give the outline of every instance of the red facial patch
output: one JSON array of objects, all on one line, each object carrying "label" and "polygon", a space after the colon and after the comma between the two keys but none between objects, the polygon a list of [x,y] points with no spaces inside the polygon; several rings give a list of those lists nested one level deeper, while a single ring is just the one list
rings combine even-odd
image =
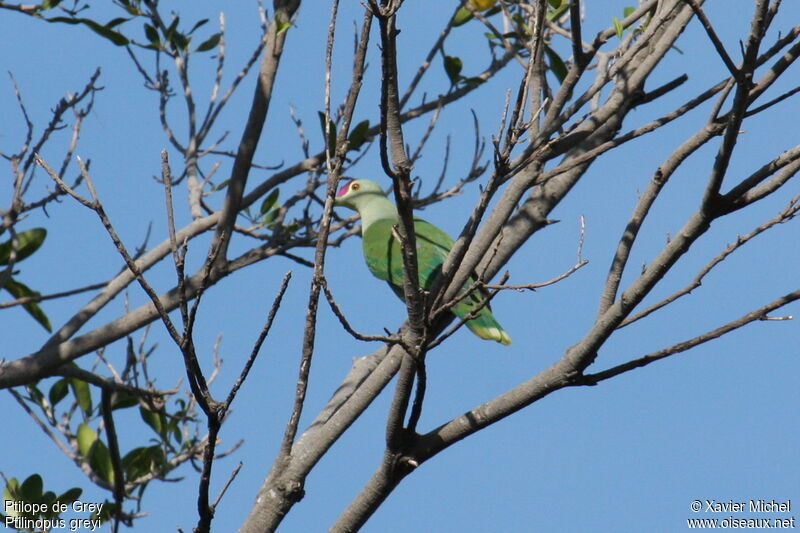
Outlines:
[{"label": "red facial patch", "polygon": [[346,180],[341,186],[337,192],[336,196],[339,197],[344,196],[348,191],[351,184],[353,180]]}]

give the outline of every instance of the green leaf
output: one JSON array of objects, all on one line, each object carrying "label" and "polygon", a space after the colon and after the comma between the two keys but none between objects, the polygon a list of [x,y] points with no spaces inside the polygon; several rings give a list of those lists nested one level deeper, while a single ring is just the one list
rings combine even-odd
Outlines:
[{"label": "green leaf", "polygon": [[207,19],[202,19],[196,23],[188,33],[189,35],[193,33],[196,30],[206,24],[209,20],[209,19],[205,18]]},{"label": "green leaf", "polygon": [[163,414],[159,412],[154,412],[144,408],[145,407],[140,406],[140,414],[142,418],[159,436],[163,437],[165,429],[165,418]]},{"label": "green leaf", "polygon": [[148,41],[153,44],[157,46],[160,42],[160,36],[158,32],[155,27],[149,24],[145,23],[144,28],[145,35]]},{"label": "green leaf", "polygon": [[279,35],[282,33],[286,32],[293,24],[293,23],[289,21],[285,21],[280,23],[279,22],[277,34]]},{"label": "green leaf", "polygon": [[628,6],[630,7],[625,7],[623,11],[623,16],[626,18],[632,14],[636,9],[637,8],[633,7]]},{"label": "green leaf", "polygon": [[352,128],[348,137],[348,149],[352,151],[358,150],[367,141],[372,139],[367,137],[367,134],[370,128],[368,119],[360,122],[354,127]]},{"label": "green leaf", "polygon": [[53,8],[60,4],[62,0],[44,0],[43,4],[42,2],[42,7],[44,10],[48,10]]},{"label": "green leaf", "polygon": [[80,454],[87,457],[95,441],[97,441],[97,435],[95,431],[85,423],[81,423],[78,428],[77,434],[78,448]]},{"label": "green leaf", "polygon": [[172,21],[170,25],[165,32],[165,36],[167,40],[171,40],[174,33],[175,33],[180,20],[180,16],[175,16]]},{"label": "green leaf", "polygon": [[182,50],[186,50],[189,43],[189,39],[183,34],[179,32],[173,32],[170,37],[169,41],[175,49]]},{"label": "green leaf", "polygon": [[89,464],[97,475],[109,483],[113,483],[114,478],[110,455],[107,447],[103,442],[98,439],[96,432],[85,423],[81,423],[78,428],[77,437],[78,443],[78,447],[80,454],[89,459]]},{"label": "green leaf", "polygon": [[112,28],[121,24],[132,19],[128,18],[122,17],[117,17],[106,23],[105,26],[107,28]]},{"label": "green leaf", "polygon": [[68,393],[68,378],[62,378],[55,383],[50,389],[48,395],[51,406],[55,407]]},{"label": "green leaf", "polygon": [[453,26],[457,27],[464,24],[473,18],[473,15],[471,11],[465,7],[461,7],[454,16],[453,22]]},{"label": "green leaf", "polygon": [[128,479],[132,480],[151,473],[156,470],[157,463],[153,460],[155,456],[153,448],[160,452],[160,447],[140,447],[132,450],[122,458],[121,463]]},{"label": "green leaf", "polygon": [[91,19],[63,17],[53,17],[45,19],[48,22],[60,22],[70,24],[84,24],[98,34],[114,43],[115,45],[122,46],[129,44],[129,41],[127,37],[104,26]]},{"label": "green leaf", "polygon": [[[328,124],[327,145],[331,153],[334,153],[336,150],[336,142],[337,136],[335,123],[329,119]],[[326,138],[326,130],[325,113],[321,112],[318,112],[318,116],[320,121],[321,129],[324,138]]]},{"label": "green leaf", "polygon": [[[100,512],[92,512],[90,516],[90,520],[99,520],[103,523],[110,521],[112,517],[117,516],[120,506],[116,503],[104,500]],[[147,483],[141,484],[138,491],[140,500],[146,486]]]},{"label": "green leaf", "polygon": [[[13,279],[8,279],[4,287],[7,290],[17,299],[25,297],[39,297],[40,293],[31,289],[25,285]],[[23,304],[23,308],[38,322],[49,332],[52,331],[52,326],[47,316],[36,302],[31,301],[27,303]]]},{"label": "green leaf", "polygon": [[624,28],[621,22],[617,17],[613,17],[612,19],[615,30],[617,35],[619,39],[623,39]]},{"label": "green leaf", "polygon": [[122,466],[127,478],[131,480],[148,474],[164,472],[168,470],[168,465],[163,451],[160,446],[149,446],[136,448],[127,454],[121,461]]},{"label": "green leaf", "polygon": [[149,463],[147,459],[147,452],[148,448],[144,447],[140,447],[132,450],[125,455],[121,460],[121,464],[127,478],[132,480],[149,473]]},{"label": "green leaf", "polygon": [[280,210],[279,209],[275,209],[271,211],[262,219],[262,223],[264,226],[268,226],[275,221],[278,216],[280,212]]},{"label": "green leaf", "polygon": [[90,465],[96,474],[102,479],[106,481],[110,484],[114,484],[114,473],[110,453],[107,446],[100,440],[96,440],[93,445],[89,455],[89,461]]},{"label": "green leaf", "polygon": [[70,504],[75,501],[80,497],[82,493],[82,488],[74,487],[66,491],[56,498],[56,502],[57,501],[63,504]]},{"label": "green leaf", "polygon": [[229,184],[230,183],[230,179],[226,179],[218,184],[219,185],[213,185],[211,188],[211,192],[215,192],[216,191],[225,189]]},{"label": "green leaf", "polygon": [[15,494],[18,493],[20,484],[16,478],[12,478],[7,481],[3,494],[4,499],[12,500],[16,500]]},{"label": "green leaf", "polygon": [[474,87],[478,86],[486,82],[486,80],[480,77],[469,77],[471,78],[466,78],[462,79],[463,83],[469,86]]},{"label": "green leaf", "polygon": [[3,491],[3,499],[9,501],[13,501],[17,500],[17,495],[19,491],[19,482],[16,478],[6,479],[6,484]]},{"label": "green leaf", "polygon": [[19,493],[23,500],[27,502],[37,503],[41,500],[43,491],[43,480],[39,474],[33,474],[26,479],[22,484],[20,488]]},{"label": "green leaf", "polygon": [[558,54],[548,46],[546,46],[545,51],[548,57],[549,63],[549,68],[562,84],[567,74],[567,68],[565,64]]},{"label": "green leaf", "polygon": [[570,3],[565,0],[561,1],[558,0],[554,3],[553,1],[549,2],[554,9],[548,12],[546,16],[549,21],[553,21],[558,19],[563,15],[565,11],[569,9]]},{"label": "green leaf", "polygon": [[[3,491],[3,500],[11,502],[18,501],[19,487],[19,482],[16,478],[12,478],[7,481]],[[16,511],[12,508],[4,508],[6,511],[8,516],[14,517],[23,515],[21,513]]]},{"label": "green leaf", "polygon": [[444,67],[447,75],[452,85],[456,85],[461,79],[460,73],[463,67],[463,64],[460,58],[452,56],[445,56],[444,61]]},{"label": "green leaf", "polygon": [[278,199],[280,191],[277,187],[270,192],[270,193],[263,201],[260,208],[259,214],[263,215],[270,211],[275,205]]},{"label": "green leaf", "polygon": [[140,11],[137,7],[127,4],[123,8],[130,14],[134,16],[138,16],[142,15],[141,9]]},{"label": "green leaf", "polygon": [[183,440],[183,434],[176,420],[171,424],[170,429],[173,435],[173,437],[178,444],[181,444]]},{"label": "green leaf", "polygon": [[50,506],[55,500],[56,496],[54,492],[50,491],[45,491],[40,500],[40,501],[48,505],[48,510],[47,515],[52,515]]},{"label": "green leaf", "polygon": [[125,391],[117,391],[112,394],[111,401],[111,409],[114,410],[127,408],[132,407],[138,404],[138,399],[133,395]]},{"label": "green leaf", "polygon": [[[40,248],[46,238],[47,232],[45,228],[35,228],[17,234],[17,241],[15,262],[20,262],[31,255]],[[0,265],[5,265],[9,263],[12,249],[12,240],[0,244]]]},{"label": "green leaf", "polygon": [[199,45],[195,51],[198,52],[204,52],[216,48],[219,43],[221,39],[221,33],[216,33],[208,39]]},{"label": "green leaf", "polygon": [[92,403],[91,394],[88,383],[82,380],[75,378],[69,378],[69,383],[76,401],[83,412],[88,416],[92,410]]}]

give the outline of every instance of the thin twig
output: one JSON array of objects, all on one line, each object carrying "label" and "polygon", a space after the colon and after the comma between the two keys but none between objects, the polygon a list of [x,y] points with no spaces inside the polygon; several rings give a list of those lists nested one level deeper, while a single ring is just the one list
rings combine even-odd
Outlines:
[{"label": "thin twig", "polygon": [[176,237],[172,192],[172,179],[167,150],[161,150],[161,158],[162,180],[164,185],[169,239],[172,252],[174,266],[176,270],[179,295],[180,295],[180,303],[179,307],[184,328],[184,343],[186,340],[186,331],[189,325],[188,304],[186,294],[184,264],[185,264],[185,248],[183,244],[179,247]]},{"label": "thin twig", "polygon": [[584,259],[580,261],[571,267],[565,272],[548,281],[536,283],[512,285],[504,284],[482,284],[483,287],[490,290],[514,290],[519,292],[528,291],[536,291],[536,290],[559,282],[565,279],[590,262]]},{"label": "thin twig", "polygon": [[642,311],[624,320],[617,328],[622,328],[641,319],[683,297],[702,285],[702,281],[708,273],[748,242],[777,224],[785,223],[795,217],[800,211],[800,196],[795,196],[782,212],[772,219],[759,226],[746,235],[737,237],[736,241],[730,244],[699,271],[691,283],[668,297],[648,307]]},{"label": "thin twig", "polygon": [[12,388],[9,388],[8,391],[31,418],[34,422],[56,445],[67,457],[80,466],[81,462],[80,456],[73,450],[66,445],[39,417],[30,407],[19,392]]},{"label": "thin twig", "polygon": [[580,218],[580,233],[578,242],[577,257],[577,262],[565,272],[547,281],[535,283],[514,285],[502,284],[480,284],[484,289],[495,290],[513,290],[521,292],[527,290],[532,291],[555,284],[567,278],[589,263],[589,260],[583,259],[582,254],[585,237],[585,220],[582,215]]},{"label": "thin twig", "polygon": [[[326,195],[315,248],[314,270],[309,295],[303,338],[303,347],[292,411],[283,436],[277,464],[285,464],[291,453],[292,444],[295,440],[306,395],[315,343],[317,310],[319,302],[319,295],[323,284],[326,246],[332,223],[333,203],[337,185],[344,162],[347,145],[345,141],[360,92],[363,75],[366,63],[366,56],[371,24],[369,13],[365,13],[360,43],[354,61],[351,86],[344,104],[342,126],[337,137],[336,154],[330,154],[326,148],[326,164],[328,171]],[[334,3],[329,33],[333,36],[338,8],[338,0]],[[327,53],[332,55],[332,47],[328,47]],[[335,155],[333,159],[329,155]]]},{"label": "thin twig", "polygon": [[243,467],[243,463],[240,461],[231,473],[228,479],[215,500],[211,506],[212,512],[215,511],[221,500]]},{"label": "thin twig", "polygon": [[173,340],[180,346],[181,338],[155,291],[144,278],[140,270],[120,239],[107,216],[100,202],[88,171],[83,162],[79,159],[79,163],[83,177],[92,196],[92,201],[85,199],[67,185],[37,153],[35,157],[37,164],[41,166],[56,183],[78,202],[92,210],[97,214],[122,257],[130,270],[152,301]]},{"label": "thin twig", "polygon": [[697,4],[696,0],[685,0],[690,6],[697,16],[715,48],[718,54],[725,64],[734,79],[739,79],[740,71],[733,62],[715,31],[712,24],[705,14],[701,7]]},{"label": "thin twig", "polygon": [[108,390],[111,392],[123,392],[142,399],[143,401],[150,402],[154,401],[163,402],[165,397],[178,393],[179,389],[176,388],[167,390],[153,390],[140,388],[100,376],[77,366],[69,365],[63,365],[58,368],[54,374],[59,376],[76,378],[96,386],[102,390]]},{"label": "thin twig", "polygon": [[260,351],[262,345],[270,331],[274,320],[292,276],[292,272],[288,271],[284,276],[282,283],[270,309],[266,322],[259,335],[249,357],[240,374],[230,391],[223,405],[222,409],[223,417],[229,409],[239,389],[246,378]]},{"label": "thin twig", "polygon": [[[792,302],[800,299],[800,290],[796,290],[781,297],[760,308],[750,312],[736,320],[688,340],[638,358],[597,373],[589,374],[577,378],[575,385],[593,385],[634,369],[642,367],[654,362],[687,350],[701,344],[720,337],[734,330],[742,327],[752,322],[770,320],[769,313]],[[791,316],[779,319],[791,319]]]},{"label": "thin twig", "polygon": [[227,260],[227,253],[233,226],[240,210],[244,208],[242,201],[257,143],[262,133],[272,96],[274,84],[286,37],[289,32],[279,30],[281,25],[289,23],[300,3],[300,1],[278,3],[266,36],[266,48],[268,52],[264,54],[258,79],[248,117],[238,148],[218,225],[214,238],[215,244],[220,250],[218,260],[219,264]]},{"label": "thin twig", "polygon": [[400,336],[368,335],[362,334],[356,331],[349,323],[341,309],[336,302],[328,285],[326,280],[324,280],[322,287],[327,300],[332,310],[345,330],[352,336],[358,340],[370,342],[371,341],[377,341],[389,344],[402,343],[402,339]]}]

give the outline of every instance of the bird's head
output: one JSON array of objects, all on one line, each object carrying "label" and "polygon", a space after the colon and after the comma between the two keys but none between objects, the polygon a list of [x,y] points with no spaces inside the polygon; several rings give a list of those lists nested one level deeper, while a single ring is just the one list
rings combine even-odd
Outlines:
[{"label": "bird's head", "polygon": [[343,181],[335,197],[335,205],[346,207],[359,211],[361,206],[377,197],[386,198],[383,190],[379,184],[374,181],[367,179],[354,179]]}]

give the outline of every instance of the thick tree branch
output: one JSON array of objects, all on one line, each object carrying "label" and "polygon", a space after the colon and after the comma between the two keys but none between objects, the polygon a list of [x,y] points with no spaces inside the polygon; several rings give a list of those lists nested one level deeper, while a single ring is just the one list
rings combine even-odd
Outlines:
[{"label": "thick tree branch", "polygon": [[764,17],[768,6],[768,0],[757,0],[755,12],[742,64],[736,71],[736,87],[731,110],[728,114],[726,128],[713,167],[703,200],[704,209],[710,210],[717,207],[716,202],[737,141],[739,137],[742,122],[751,99],[750,92],[753,87],[753,76],[757,66],[758,50],[766,30]]},{"label": "thick tree branch", "polygon": [[708,125],[687,140],[669,156],[667,160],[657,168],[647,188],[640,198],[620,240],[609,271],[598,311],[598,317],[606,312],[616,299],[620,283],[631,251],[639,231],[653,204],[670,178],[682,163],[692,154],[716,136],[721,129],[712,125]]},{"label": "thick tree branch", "polygon": [[275,13],[268,29],[265,50],[248,119],[239,145],[219,223],[216,230],[214,246],[219,249],[218,266],[222,266],[227,256],[228,244],[233,232],[233,226],[240,210],[251,163],[265,122],[286,37],[289,32],[285,30],[284,25],[289,23],[300,4],[300,0],[274,0]]},{"label": "thick tree branch", "polygon": [[[386,439],[386,448],[381,466],[377,475],[390,484],[403,449],[407,446],[408,432],[404,424],[417,371],[424,364],[426,331],[425,326],[425,306],[419,284],[416,239],[413,211],[411,172],[412,165],[406,152],[400,113],[400,102],[398,86],[397,41],[396,14],[403,0],[384,0],[380,6],[376,0],[370,0],[370,8],[380,24],[382,77],[381,94],[381,131],[380,148],[382,165],[386,174],[392,178],[399,217],[399,222],[392,231],[401,246],[404,274],[403,290],[408,316],[408,327],[403,344],[411,346],[412,350],[404,355],[400,367],[393,397],[387,418]],[[390,163],[388,145],[392,151]]]}]

